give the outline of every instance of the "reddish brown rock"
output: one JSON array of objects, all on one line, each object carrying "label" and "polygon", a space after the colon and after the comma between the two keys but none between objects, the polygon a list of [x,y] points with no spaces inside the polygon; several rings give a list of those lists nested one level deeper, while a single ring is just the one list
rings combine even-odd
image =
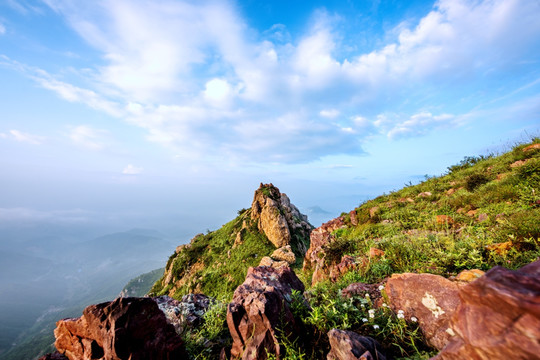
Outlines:
[{"label": "reddish brown rock", "polygon": [[524,149],[523,147],[523,152],[528,152],[533,150],[540,149],[540,143],[535,143],[537,144],[533,144],[526,146]]},{"label": "reddish brown rock", "polygon": [[488,220],[489,217],[488,214],[484,213],[482,213],[478,215],[478,222],[483,222],[487,220]]},{"label": "reddish brown rock", "polygon": [[291,246],[289,245],[288,245],[281,248],[275,250],[270,257],[274,260],[279,261],[284,261],[288,263],[289,264],[294,264],[296,261],[296,257],[292,250]]},{"label": "reddish brown rock", "polygon": [[436,223],[440,225],[452,225],[454,224],[454,220],[451,216],[445,215],[436,215]]},{"label": "reddish brown rock", "polygon": [[294,317],[289,306],[292,290],[304,291],[304,286],[291,269],[287,267],[274,268],[268,267],[249,268],[245,282],[235,290],[232,302],[228,305],[227,322],[233,341],[231,352],[232,358],[253,359],[266,359],[268,354],[275,354],[278,360],[283,352],[278,343],[276,335],[276,328],[279,327],[281,335],[298,337],[302,332],[302,323]]},{"label": "reddish brown rock", "polygon": [[451,322],[455,335],[447,346],[435,359],[440,360],[476,359],[480,360],[497,359],[540,359],[540,260],[514,271],[499,267],[493,268],[477,280],[459,289],[461,303],[453,315]]},{"label": "reddish brown rock", "polygon": [[450,195],[454,194],[456,190],[454,188],[450,188],[452,189],[447,190],[446,194],[450,196]]},{"label": "reddish brown rock", "polygon": [[422,192],[417,195],[417,197],[425,198],[433,195],[432,194],[432,193],[428,191],[424,192]]},{"label": "reddish brown rock", "polygon": [[495,243],[490,245],[485,246],[486,250],[492,251],[499,255],[503,255],[507,253],[512,247],[514,242],[510,241],[506,241],[508,242],[499,243]]},{"label": "reddish brown rock", "polygon": [[379,213],[380,209],[378,206],[376,206],[369,209],[369,214],[370,218],[373,218]]},{"label": "reddish brown rock", "polygon": [[467,216],[471,216],[471,217],[476,215],[477,214],[477,210],[469,210],[466,214]]},{"label": "reddish brown rock", "polygon": [[357,215],[356,210],[353,210],[349,212],[350,219],[351,223],[353,226],[357,226],[358,224],[358,219]]},{"label": "reddish brown rock", "polygon": [[345,226],[344,220],[341,216],[328,222],[313,230],[310,235],[310,246],[305,255],[303,266],[303,271],[313,271],[312,284],[314,284],[328,277],[329,273],[329,269],[325,264],[325,247],[333,241],[334,239],[332,232],[344,226]]},{"label": "reddish brown rock", "polygon": [[156,303],[150,298],[118,298],[113,301],[89,306],[85,308],[81,317],[76,319],[65,319],[57,322],[57,327],[54,332],[56,339],[55,345],[57,349],[71,360],[90,359],[108,359],[112,360],[129,359],[164,359],[183,358],[187,356],[181,338],[177,335],[173,326],[167,322],[165,316]]},{"label": "reddish brown rock", "polygon": [[353,270],[366,266],[368,262],[365,258],[361,257],[357,257],[349,255],[343,255],[341,260],[338,264],[328,265],[329,278],[333,281],[336,281],[340,277],[346,273]]},{"label": "reddish brown rock", "polygon": [[515,163],[510,164],[510,167],[513,168],[520,167],[527,163],[528,160],[531,160],[529,159],[525,160],[520,160],[513,162]]},{"label": "reddish brown rock", "polygon": [[416,317],[421,328],[424,333],[429,344],[438,349],[442,349],[447,343],[451,336],[448,330],[449,325],[449,321],[452,315],[459,304],[458,288],[458,284],[439,276],[430,274],[419,274],[405,273],[403,274],[394,274],[387,282],[385,290],[389,300],[390,307],[396,312],[403,310],[406,318]]},{"label": "reddish brown rock", "polygon": [[334,329],[333,329],[328,332],[328,336],[331,349],[327,356],[327,360],[370,360],[374,359],[381,360],[386,360],[386,358],[382,351],[379,343],[375,340],[369,337],[362,336],[354,332]]},{"label": "reddish brown rock", "polygon": [[456,276],[456,280],[466,282],[470,282],[475,280],[484,275],[484,271],[477,269],[472,269],[470,270],[464,270],[461,272]]},{"label": "reddish brown rock", "polygon": [[381,257],[385,255],[385,253],[384,251],[377,248],[371,247],[369,250],[369,254],[368,254],[370,258],[374,258]]}]

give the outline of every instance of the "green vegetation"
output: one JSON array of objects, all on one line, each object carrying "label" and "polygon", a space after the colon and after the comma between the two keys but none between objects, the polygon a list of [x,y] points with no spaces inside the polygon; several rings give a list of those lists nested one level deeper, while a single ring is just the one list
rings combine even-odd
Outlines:
[{"label": "green vegetation", "polygon": [[[251,210],[241,210],[237,218],[215,231],[199,235],[180,251],[172,255],[169,259],[166,273],[163,278],[155,283],[150,294],[155,295],[169,294],[173,291],[173,297],[180,299],[183,295],[193,292],[199,292],[215,298],[230,299],[235,289],[244,281],[248,268],[258,265],[262,257],[270,255],[275,249],[265,235],[260,233],[255,222],[251,220]],[[164,284],[167,271],[173,273],[169,283]]]},{"label": "green vegetation", "polygon": [[[528,144],[523,144],[500,156],[467,157],[458,164],[450,167],[446,175],[428,178],[418,185],[409,185],[400,190],[365,202],[355,209],[358,224],[353,226],[349,214],[343,214],[347,226],[334,232],[335,240],[325,247],[324,259],[327,265],[337,264],[344,254],[366,259],[362,266],[344,275],[335,282],[328,280],[319,283],[302,294],[293,292],[291,305],[294,315],[303,321],[306,329],[305,334],[310,343],[301,343],[301,339],[278,335],[285,354],[281,359],[323,359],[329,348],[326,333],[333,328],[349,330],[377,339],[391,358],[427,359],[437,353],[425,344],[422,334],[414,319],[404,319],[402,314],[393,312],[386,306],[375,308],[367,295],[348,298],[341,297],[341,290],[353,282],[379,283],[392,274],[405,272],[428,273],[451,277],[466,269],[478,269],[487,270],[497,265],[515,269],[540,258],[540,149],[522,151]],[[256,265],[260,259],[254,258],[253,254],[267,255],[272,251],[272,247],[249,221],[249,210],[242,210],[239,217],[215,232],[196,238],[185,253],[171,257],[176,278],[183,275],[182,269],[198,261],[205,265],[217,263],[221,265],[199,273],[192,282],[178,289],[177,295],[193,290],[197,285],[201,291],[226,300],[243,280],[247,266]],[[214,349],[203,346],[205,339],[216,339],[227,334],[224,305],[221,305],[207,315],[207,321],[198,329],[183,336],[192,355],[197,359],[216,358],[217,354]],[[303,273],[298,262],[294,269],[305,284],[311,284],[311,273]],[[367,257],[370,248],[377,248],[385,252],[381,257]],[[243,243],[232,249],[238,231],[242,232]],[[223,284],[222,278],[232,279],[231,285]],[[157,293],[167,291],[155,286],[153,290]],[[248,223],[248,228],[240,229],[243,220]],[[534,139],[533,144],[540,144],[540,139]],[[226,254],[231,248],[230,260]]]},{"label": "green vegetation", "polygon": [[121,292],[123,296],[141,297],[147,294],[151,289],[154,283],[160,278],[164,271],[164,268],[160,268],[141,275],[129,281],[126,285]]}]

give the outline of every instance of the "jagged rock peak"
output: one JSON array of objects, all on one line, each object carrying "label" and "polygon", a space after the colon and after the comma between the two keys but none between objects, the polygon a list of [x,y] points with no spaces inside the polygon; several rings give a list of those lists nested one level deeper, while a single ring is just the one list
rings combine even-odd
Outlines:
[{"label": "jagged rock peak", "polygon": [[292,204],[286,194],[280,192],[279,189],[272,184],[265,184],[261,183],[259,188],[255,192],[251,210],[251,218],[257,222],[258,229],[265,234],[272,243],[278,248],[289,245],[295,236],[301,239],[308,238],[313,227],[308,222],[307,216],[300,213],[297,207]]}]

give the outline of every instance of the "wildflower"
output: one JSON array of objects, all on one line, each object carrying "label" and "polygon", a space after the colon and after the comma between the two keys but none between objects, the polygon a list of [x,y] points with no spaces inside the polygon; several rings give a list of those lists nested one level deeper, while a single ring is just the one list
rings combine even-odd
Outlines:
[{"label": "wildflower", "polygon": [[398,310],[398,314],[404,314],[404,311],[402,310]]},{"label": "wildflower", "polygon": [[387,307],[389,306],[385,303],[383,303],[382,305],[383,307]]},{"label": "wildflower", "polygon": [[411,320],[412,322],[416,322],[419,320],[417,318],[413,316],[412,318],[411,316]]},{"label": "wildflower", "polygon": [[397,316],[398,318],[399,319],[404,319],[404,314],[400,313],[399,312]]},{"label": "wildflower", "polygon": [[362,322],[366,322],[369,320],[366,318],[362,318]]},{"label": "wildflower", "polygon": [[374,318],[375,316],[375,311],[374,309],[370,309],[369,311],[368,309],[368,313],[370,318]]},{"label": "wildflower", "polygon": [[363,304],[360,305],[362,306],[360,307],[365,308],[365,305]]},{"label": "wildflower", "polygon": [[374,325],[373,326],[374,329],[379,329],[379,325],[376,324]]},{"label": "wildflower", "polygon": [[365,296],[366,298],[370,298],[370,297],[369,293],[366,293]]},{"label": "wildflower", "polygon": [[379,291],[382,291],[385,287],[382,285],[381,284],[378,288]]}]

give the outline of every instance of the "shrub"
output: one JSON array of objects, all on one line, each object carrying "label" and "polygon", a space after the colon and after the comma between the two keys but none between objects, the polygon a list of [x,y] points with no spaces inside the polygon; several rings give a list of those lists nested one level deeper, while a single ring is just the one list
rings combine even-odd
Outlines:
[{"label": "shrub", "polygon": [[490,181],[485,175],[481,174],[474,174],[470,176],[469,176],[466,181],[465,187],[468,191],[472,192],[477,188],[482,185],[487,183]]}]

